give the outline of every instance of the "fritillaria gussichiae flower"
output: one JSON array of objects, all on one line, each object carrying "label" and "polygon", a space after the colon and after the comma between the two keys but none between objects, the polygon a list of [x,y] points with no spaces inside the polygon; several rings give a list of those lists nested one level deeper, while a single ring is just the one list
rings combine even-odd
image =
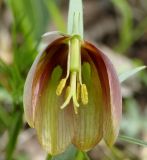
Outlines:
[{"label": "fritillaria gussichiae flower", "polygon": [[24,93],[24,108],[26,119],[30,126],[36,129],[39,140],[44,149],[49,153],[55,155],[64,151],[71,143],[81,150],[86,151],[94,147],[102,139],[104,139],[107,145],[111,146],[116,140],[119,130],[119,124],[121,116],[121,94],[119,81],[114,68],[107,56],[89,42],[80,39],[78,35],[74,35],[70,37],[63,36],[57,39],[48,45],[41,54],[38,55],[30,70],[25,84]]}]

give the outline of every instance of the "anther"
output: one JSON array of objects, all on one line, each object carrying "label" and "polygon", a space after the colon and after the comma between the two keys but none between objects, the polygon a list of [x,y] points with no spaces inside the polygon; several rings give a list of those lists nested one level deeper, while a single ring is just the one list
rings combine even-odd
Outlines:
[{"label": "anther", "polygon": [[82,84],[81,89],[81,99],[83,104],[86,105],[88,102],[88,93],[87,88],[85,84]]},{"label": "anther", "polygon": [[62,92],[65,86],[67,79],[65,77],[63,80],[62,78],[58,85],[56,91],[56,93],[58,96],[61,95]]}]

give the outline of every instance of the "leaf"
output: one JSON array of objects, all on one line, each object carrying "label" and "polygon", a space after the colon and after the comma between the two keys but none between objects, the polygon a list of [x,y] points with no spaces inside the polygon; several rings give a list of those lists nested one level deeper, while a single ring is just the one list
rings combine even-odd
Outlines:
[{"label": "leaf", "polygon": [[70,145],[67,150],[63,153],[57,156],[50,156],[52,155],[48,154],[46,160],[70,160],[68,159],[73,160],[90,160],[90,159],[87,154],[86,152],[83,152],[79,150],[76,149],[78,148],[76,148],[72,145]]},{"label": "leaf", "polygon": [[44,0],[44,2],[48,9],[48,11],[50,14],[57,27],[60,31],[65,32],[66,30],[66,29],[65,25],[64,20],[57,5],[56,5],[55,1]]},{"label": "leaf", "polygon": [[10,116],[2,106],[0,106],[0,123],[4,124],[6,127],[9,127],[11,123],[11,117]]},{"label": "leaf", "polygon": [[145,142],[145,141],[134,138],[122,135],[118,135],[120,136],[118,138],[123,141],[127,141],[125,142],[136,144],[142,146],[147,147],[147,142]]},{"label": "leaf", "polygon": [[38,0],[36,4],[36,0],[24,0],[26,1],[21,0],[17,2],[18,1],[12,0],[8,0],[7,2],[11,9],[13,14],[15,23],[14,24],[18,26],[22,29],[23,33],[27,34],[25,35],[29,34],[29,38],[31,36],[33,36],[34,39],[39,39],[41,35],[45,29],[47,24],[48,14],[47,8],[42,0]]},{"label": "leaf", "polygon": [[13,153],[15,149],[16,144],[20,129],[21,129],[22,123],[22,111],[18,112],[17,111],[14,115],[13,113],[13,117],[14,117],[12,121],[10,130],[9,131],[9,139],[6,150],[6,160],[8,160],[12,159]]},{"label": "leaf", "polygon": [[133,24],[133,16],[131,8],[127,0],[111,0],[112,2],[120,12],[122,16],[122,23],[120,31],[120,40],[118,45],[116,49],[120,52],[124,52],[130,45],[132,40],[133,34],[132,28]]},{"label": "leaf", "polygon": [[76,159],[74,160],[90,160],[86,152],[78,151],[76,157]]},{"label": "leaf", "polygon": [[144,17],[144,19],[140,21],[140,24],[139,22],[136,29],[134,29],[133,39],[133,42],[140,38],[146,31],[147,26],[147,22],[146,19],[147,17]]},{"label": "leaf", "polygon": [[[83,37],[83,11],[82,0],[70,0],[69,8],[68,17],[68,34],[71,35],[73,34],[73,28],[75,28],[76,26],[77,30],[75,34],[77,34],[81,36],[82,39]],[[74,24],[75,23],[77,24]]]},{"label": "leaf", "polygon": [[140,71],[141,71],[147,67],[145,66],[140,66],[142,67],[138,67],[129,71],[127,71],[123,73],[120,75],[119,74],[119,79],[120,83],[121,83],[132,76]]},{"label": "leaf", "polygon": [[52,159],[50,160],[75,160],[76,155],[78,151],[77,152],[77,148],[72,145],[70,145],[67,150],[63,153],[57,156],[52,157]]},{"label": "leaf", "polygon": [[8,65],[0,58],[0,73],[3,73],[9,75],[10,73],[10,69]]},{"label": "leaf", "polygon": [[124,52],[138,39],[145,33],[147,27],[147,23],[146,19],[147,17],[144,17],[138,24],[134,29],[133,22],[133,14],[131,6],[127,0],[111,0],[111,1],[116,7],[120,12],[122,16],[122,24],[120,30],[120,41],[118,42],[118,46],[115,48],[120,52]]},{"label": "leaf", "polygon": [[90,160],[90,159],[87,153],[85,152],[83,152],[84,156],[85,159],[83,160]]}]

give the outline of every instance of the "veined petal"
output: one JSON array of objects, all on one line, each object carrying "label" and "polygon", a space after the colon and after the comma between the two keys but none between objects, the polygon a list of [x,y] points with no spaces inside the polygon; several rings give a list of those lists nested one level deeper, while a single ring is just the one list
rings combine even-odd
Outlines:
[{"label": "veined petal", "polygon": [[32,85],[35,72],[36,67],[41,55],[38,55],[35,60],[30,70],[29,71],[27,78],[25,82],[24,88],[23,99],[24,109],[25,117],[28,123],[31,127],[34,127],[33,122],[33,110],[34,106],[32,104]]},{"label": "veined petal", "polygon": [[82,63],[83,61],[82,70],[82,83],[86,84],[88,92],[88,103],[87,105],[83,105],[81,102],[79,109],[78,107],[78,114],[74,116],[75,118],[76,123],[75,128],[74,138],[72,142],[74,144],[79,148],[86,151],[92,148],[101,140],[103,131],[102,129],[103,125],[103,119],[102,108],[103,104],[102,99],[102,90],[98,73],[94,64],[86,51],[82,50]]},{"label": "veined petal", "polygon": [[63,48],[63,44],[61,47],[61,45],[66,38],[64,37],[62,38],[60,38],[53,42],[42,52],[37,56],[29,72],[25,83],[24,90],[23,98],[24,106],[24,110],[25,116],[27,121],[31,127],[34,127],[34,116],[36,104],[39,94],[40,88],[42,88],[44,82],[42,81],[47,81],[45,80],[49,79],[44,77],[49,75],[45,74],[44,74],[48,69],[48,73],[50,73],[52,68],[51,69],[50,62],[52,58],[52,67],[55,65],[56,61],[56,57],[54,61],[53,60],[53,55],[55,55],[55,53],[59,52],[60,55],[61,51],[60,49]]},{"label": "veined petal", "polygon": [[118,78],[115,70],[113,66],[107,56],[105,55],[98,49],[89,43],[87,42],[85,42],[84,48],[86,49],[96,66],[99,74],[100,79],[103,92],[103,99],[104,103],[103,110],[103,136],[106,143],[110,146],[114,143],[118,135],[120,122],[122,110],[122,99],[120,86]]},{"label": "veined petal", "polygon": [[42,35],[42,38],[50,38],[48,39],[54,38],[50,36],[56,36],[56,40],[58,36],[59,39],[59,36],[69,37],[71,36],[67,34],[60,31],[54,31],[50,32],[47,32]]},{"label": "veined petal", "polygon": [[62,110],[60,108],[61,104],[63,104],[65,97],[64,98],[65,90],[64,92],[61,96],[57,96],[56,93],[56,88],[61,78],[62,71],[61,67],[57,66],[53,71],[51,75],[51,77],[46,86],[46,87],[42,93],[37,103],[35,115],[35,129],[36,127],[38,137],[41,144],[46,151],[51,154],[54,155],[58,154],[64,151],[71,142],[71,138],[73,137],[73,116],[74,110],[73,112],[73,107],[69,105],[69,106]]}]

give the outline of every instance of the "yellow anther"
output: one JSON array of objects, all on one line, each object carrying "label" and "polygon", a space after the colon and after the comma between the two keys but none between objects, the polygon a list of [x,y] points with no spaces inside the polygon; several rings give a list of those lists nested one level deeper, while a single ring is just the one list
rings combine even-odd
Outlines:
[{"label": "yellow anther", "polygon": [[77,83],[77,92],[76,90],[77,94],[76,92],[77,100],[78,102],[80,99],[80,91],[81,93],[80,89],[81,89],[80,83]]},{"label": "yellow anther", "polygon": [[56,93],[58,96],[61,95],[62,92],[65,86],[67,79],[65,77],[63,80],[62,78],[58,85],[56,91]]},{"label": "yellow anther", "polygon": [[70,93],[71,89],[71,87],[69,85],[66,89],[65,96],[65,100],[66,100]]},{"label": "yellow anther", "polygon": [[83,104],[86,105],[88,102],[88,93],[87,88],[85,84],[82,84],[81,89],[81,99]]}]

